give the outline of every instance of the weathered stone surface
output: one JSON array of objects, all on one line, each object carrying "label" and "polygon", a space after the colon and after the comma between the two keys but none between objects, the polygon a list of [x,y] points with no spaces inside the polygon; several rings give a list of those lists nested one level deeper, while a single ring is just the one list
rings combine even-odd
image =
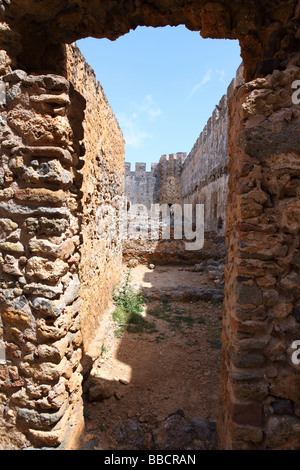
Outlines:
[{"label": "weathered stone surface", "polygon": [[32,238],[29,242],[28,246],[30,251],[34,253],[37,253],[45,255],[50,255],[59,258],[64,259],[69,257],[73,252],[75,248],[74,243],[72,239],[68,239],[59,244],[55,244],[45,239],[40,239]]},{"label": "weathered stone surface", "polygon": [[286,450],[294,450],[299,449],[300,429],[300,420],[295,418],[284,416],[280,417],[271,417],[268,421],[266,429],[266,439],[268,447],[275,450],[279,449]]},{"label": "weathered stone surface", "polygon": [[59,421],[62,417],[66,411],[68,407],[68,402],[66,402],[57,413],[38,413],[38,411],[19,408],[17,416],[18,421],[25,424],[33,429],[39,429],[43,430],[45,429],[49,429]]},{"label": "weathered stone surface", "polygon": [[9,233],[17,229],[18,228],[18,224],[10,219],[1,218],[0,221],[0,227],[4,232],[8,232]]},{"label": "weathered stone surface", "polygon": [[263,300],[262,291],[255,285],[251,285],[239,284],[237,288],[237,299],[238,303],[242,304],[248,304],[257,306],[261,305]]},{"label": "weathered stone surface", "polygon": [[123,422],[117,423],[116,427],[112,431],[112,437],[122,449],[127,449],[144,450],[146,449],[145,442],[145,434],[143,430],[139,424],[134,421],[129,419]]},{"label": "weathered stone surface", "polygon": [[69,305],[73,303],[78,297],[80,292],[81,284],[79,277],[76,273],[70,281],[67,288],[66,289],[63,296],[63,301],[65,305]]},{"label": "weathered stone surface", "polygon": [[35,218],[30,217],[25,222],[27,230],[31,233],[40,236],[47,236],[49,237],[54,236],[58,236],[65,232],[69,224],[67,220],[63,219],[49,219],[45,217]]},{"label": "weathered stone surface", "polygon": [[10,82],[8,83],[15,82],[19,82],[25,79],[27,75],[23,70],[18,70],[18,69],[4,76],[3,79],[4,82]]},{"label": "weathered stone surface", "polygon": [[[13,2],[7,10],[16,25],[22,25],[22,30],[29,31],[24,45],[26,61],[34,64],[36,69],[40,69],[44,51],[53,43],[57,53],[51,60],[52,67],[58,66],[58,58],[63,54],[56,44],[63,43],[70,43],[89,34],[95,37],[106,38],[114,40],[140,25],[144,25],[156,27],[185,24],[190,30],[201,31],[202,37],[240,39],[241,54],[245,62],[248,81],[256,74],[263,76],[273,72],[285,58],[288,50],[296,50],[296,35],[298,24],[298,13],[296,0],[290,0],[283,5],[279,5],[270,0],[262,4],[256,0],[249,4],[234,4],[228,0],[207,2],[206,0],[186,2],[182,0],[176,3],[176,8],[173,0],[165,0],[159,4],[151,2],[134,4],[129,8],[124,0],[115,5],[111,0],[104,4],[97,0],[90,4],[81,3],[75,6],[70,0],[63,4],[61,0],[45,1],[42,6],[37,0],[32,0],[20,10]],[[45,80],[41,77],[39,82],[45,84]],[[31,85],[31,77],[28,77],[28,84]],[[32,54],[32,50],[36,50],[36,57]],[[112,21],[107,21],[108,14]],[[4,17],[8,13],[4,10]],[[48,80],[47,87],[51,86]],[[277,36],[282,39],[277,41]]]},{"label": "weathered stone surface", "polygon": [[2,313],[2,317],[5,322],[11,325],[14,325],[24,327],[28,326],[30,324],[31,320],[27,313],[26,312],[17,310],[10,309],[8,310],[4,310]]},{"label": "weathered stone surface", "polygon": [[35,103],[51,103],[60,105],[65,106],[70,105],[70,100],[68,95],[66,94],[55,95],[53,94],[43,94],[39,95],[31,95],[29,100]]},{"label": "weathered stone surface", "polygon": [[37,349],[37,354],[38,358],[46,362],[50,362],[55,364],[59,364],[61,360],[61,356],[58,349],[56,347],[45,345],[39,345]]},{"label": "weathered stone surface", "polygon": [[36,297],[31,303],[31,304],[34,309],[38,311],[46,317],[50,317],[57,318],[62,312],[65,305],[59,302],[53,302],[50,300],[46,298],[40,297]]},{"label": "weathered stone surface", "polygon": [[40,163],[36,160],[32,160],[31,165],[26,166],[22,161],[19,167],[17,164],[9,166],[14,170],[16,170],[17,175],[24,181],[27,183],[42,183],[51,185],[53,187],[63,188],[67,188],[71,186],[73,182],[73,177],[72,173],[64,169],[61,164],[58,160],[53,160],[46,163]]},{"label": "weathered stone surface", "polygon": [[13,151],[13,155],[18,156],[25,156],[23,157],[29,156],[33,158],[56,158],[63,163],[73,166],[77,161],[76,156],[71,154],[68,150],[59,147],[53,146],[38,146],[32,147],[28,146],[26,147],[16,147]]},{"label": "weathered stone surface", "polygon": [[15,199],[25,202],[44,205],[43,204],[57,205],[59,206],[66,202],[67,198],[66,194],[62,191],[57,191],[55,192],[43,188],[39,189],[20,189],[15,191],[14,195]]},{"label": "weathered stone surface", "polygon": [[153,434],[154,442],[154,448],[158,450],[185,450],[189,449],[206,450],[212,450],[217,448],[217,444],[216,427],[215,423],[211,422],[199,417],[188,420],[178,414],[174,414],[165,421],[160,424]]},{"label": "weathered stone surface", "polygon": [[19,260],[14,257],[10,255],[6,255],[5,259],[5,263],[3,265],[3,272],[12,275],[19,277],[23,275],[19,265]]},{"label": "weathered stone surface", "polygon": [[51,282],[56,282],[63,276],[68,272],[68,265],[63,261],[58,259],[52,262],[44,258],[36,257],[32,257],[28,262],[26,268],[26,274],[29,279],[39,279]]},{"label": "weathered stone surface", "polygon": [[55,298],[61,294],[63,293],[63,286],[64,285],[60,284],[56,286],[49,286],[44,284],[38,283],[29,283],[24,286],[23,289],[26,294],[34,295],[39,296],[43,296],[49,299],[51,299]]},{"label": "weathered stone surface", "polygon": [[22,254],[24,253],[24,246],[19,242],[15,243],[9,242],[0,242],[0,250],[7,252]]},{"label": "weathered stone surface", "polygon": [[64,207],[45,207],[41,206],[33,207],[23,206],[19,204],[5,203],[0,203],[0,208],[5,214],[29,216],[43,216],[47,217],[47,216],[60,218],[62,217],[66,218],[70,218],[71,214],[69,210]]},{"label": "weathered stone surface", "polygon": [[[83,178],[81,189],[83,194],[81,202],[83,210],[81,223],[80,260],[77,255],[68,260],[79,264],[79,275],[81,282],[80,294],[81,302],[81,328],[85,351],[92,349],[91,339],[95,337],[95,331],[98,331],[98,338],[104,335],[104,326],[105,310],[110,307],[112,287],[118,282],[121,264],[122,250],[120,235],[113,228],[113,221],[110,216],[97,217],[100,208],[104,205],[118,209],[118,201],[124,192],[124,138],[111,108],[101,87],[95,79],[93,71],[85,62],[78,48],[71,46],[67,48],[67,77],[73,84],[77,92],[86,98],[85,127],[84,143],[86,152],[84,157],[85,163],[81,171]],[[79,285],[74,278],[70,287],[70,298],[77,296]],[[108,229],[99,236],[99,227],[104,219]],[[73,110],[77,116],[80,110]]]},{"label": "weathered stone surface", "polygon": [[[297,259],[298,246],[293,235],[298,231],[298,195],[294,188],[298,186],[296,171],[299,150],[294,149],[296,129],[299,125],[299,115],[290,98],[291,83],[289,78],[294,77],[294,66],[282,71],[275,71],[264,79],[255,80],[236,89],[231,106],[231,117],[232,126],[229,140],[229,190],[227,232],[227,245],[230,249],[225,279],[224,345],[222,375],[225,381],[223,391],[228,398],[224,424],[220,423],[219,429],[226,448],[291,448],[299,444],[292,403],[298,400],[295,391],[298,386],[297,371],[288,366],[290,334],[297,335],[291,316],[298,297],[298,269],[294,269],[293,258]],[[270,407],[262,408],[262,403],[270,403]],[[279,417],[271,418],[277,411]],[[227,432],[231,428],[230,439]]]},{"label": "weathered stone surface", "polygon": [[31,366],[28,362],[24,362],[20,364],[20,368],[27,377],[31,377],[35,380],[45,383],[50,383],[54,381],[58,381],[60,376],[60,372],[56,365],[52,363],[45,362],[35,366]]},{"label": "weathered stone surface", "polygon": [[[0,260],[2,269],[6,248],[22,244],[24,252],[12,251],[20,269],[24,270],[27,255],[29,265],[14,288],[13,272],[17,272],[16,262],[11,263],[11,273],[3,271],[2,310],[10,312],[1,325],[5,339],[9,338],[11,360],[16,362],[9,368],[9,379],[0,401],[9,404],[9,387],[21,387],[17,365],[29,374],[27,380],[49,380],[54,369],[33,363],[37,329],[41,343],[67,337],[79,307],[71,304],[57,321],[41,319],[32,328],[11,326],[11,311],[24,311],[16,306],[15,296],[33,295],[32,285],[26,290],[26,281],[34,280],[35,268],[40,276],[38,289],[50,295],[58,293],[44,287],[47,282],[59,284],[63,295],[71,275],[80,273],[82,280],[82,320],[85,346],[103,318],[92,313],[104,311],[110,299],[110,288],[117,278],[116,267],[121,258],[121,247],[118,239],[96,238],[96,209],[105,202],[115,208],[123,186],[123,141],[117,124],[100,87],[74,47],[64,47],[64,43],[89,35],[114,39],[140,25],[156,26],[185,24],[189,29],[200,31],[203,37],[239,39],[246,83],[233,91],[230,101],[229,164],[229,192],[227,216],[227,240],[228,254],[226,270],[223,361],[221,377],[222,395],[219,429],[223,448],[299,448],[299,422],[294,405],[294,415],[263,415],[263,404],[273,404],[279,399],[299,403],[299,385],[296,370],[288,361],[288,343],[295,331],[296,319],[294,315],[299,296],[297,263],[299,219],[297,158],[299,154],[299,110],[292,97],[294,81],[299,80],[299,57],[296,53],[298,46],[300,12],[296,0],[259,2],[199,1],[170,0],[141,2],[81,2],[54,0],[29,0],[20,8],[16,1],[0,3],[2,16],[0,70],[7,77],[1,86],[1,104],[2,154],[0,174],[0,216],[18,221],[18,227],[0,239],[6,246]],[[66,268],[69,273],[66,279],[62,265],[31,262],[28,240],[40,230],[61,230],[63,226],[31,224],[32,231],[25,230],[27,217],[68,220],[66,239],[81,231],[83,245],[81,262],[77,252]],[[39,423],[37,410],[25,408],[20,421],[35,446],[47,442],[54,446],[60,443],[72,409],[65,410],[64,426],[54,431],[56,424],[45,414]],[[57,368],[58,376],[71,380],[78,365],[81,350],[68,351]],[[66,183],[67,173],[56,178],[56,166],[48,180],[40,178],[48,172],[44,163],[56,159],[66,171],[74,169],[74,187]],[[39,191],[27,193],[20,175],[21,159],[9,166],[10,159],[23,158],[27,169],[25,187]],[[212,194],[226,185],[216,171],[208,185]],[[85,147],[87,151],[82,176],[76,175],[76,167]],[[76,392],[68,391],[70,402],[81,404],[78,394],[81,388],[75,384]],[[234,369],[232,350],[241,367],[255,362],[255,369]],[[65,188],[66,200],[54,197],[52,190]],[[39,405],[46,410],[49,404],[40,389]],[[12,199],[12,190],[22,198],[18,204]],[[174,192],[176,178],[172,175],[169,191]],[[239,394],[250,394],[251,390],[257,397],[237,398]],[[64,76],[45,74],[45,70],[57,71]],[[17,410],[11,409],[6,414],[13,420]],[[109,219],[100,221],[104,228],[112,225]],[[11,339],[22,344],[21,348],[13,348]],[[55,269],[55,277],[46,276],[46,271]],[[259,367],[261,356],[266,357],[266,365]],[[211,200],[213,211],[218,203],[215,196]],[[50,193],[39,193],[43,184]],[[242,393],[242,381],[250,384]],[[33,75],[18,70],[21,65]],[[288,169],[278,162],[292,163]],[[5,436],[5,445],[9,447],[9,438]],[[31,424],[38,429],[28,429]]]},{"label": "weathered stone surface", "polygon": [[93,402],[94,401],[102,401],[106,399],[108,399],[112,396],[114,392],[113,388],[110,384],[106,384],[105,381],[101,381],[99,378],[96,382],[95,380],[90,384],[89,391],[89,401]]}]

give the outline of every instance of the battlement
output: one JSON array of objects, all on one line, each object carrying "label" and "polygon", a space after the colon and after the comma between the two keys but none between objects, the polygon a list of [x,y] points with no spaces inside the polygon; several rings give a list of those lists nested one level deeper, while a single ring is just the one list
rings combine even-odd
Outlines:
[{"label": "battlement", "polygon": [[159,166],[167,166],[174,167],[172,166],[180,167],[183,163],[187,157],[187,153],[183,152],[179,152],[177,153],[167,154],[161,156],[159,163],[151,163],[151,171],[146,171],[146,163],[142,162],[135,163],[135,168],[136,169],[132,170],[132,166],[130,162],[125,162],[125,176],[138,177],[147,176],[151,176],[149,175],[155,176],[156,173]]},{"label": "battlement", "polygon": [[173,163],[174,162],[179,163],[183,163],[187,155],[187,153],[185,152],[177,152],[179,153],[174,153],[162,155],[162,156],[160,159],[160,163],[165,162]]},{"label": "battlement", "polygon": [[150,175],[154,176],[158,163],[152,163],[151,166],[151,171],[146,171],[146,163],[138,162],[140,163],[135,163],[135,168],[133,171],[131,168],[131,163],[129,162],[125,162],[125,178],[126,176],[137,177],[150,176]]}]

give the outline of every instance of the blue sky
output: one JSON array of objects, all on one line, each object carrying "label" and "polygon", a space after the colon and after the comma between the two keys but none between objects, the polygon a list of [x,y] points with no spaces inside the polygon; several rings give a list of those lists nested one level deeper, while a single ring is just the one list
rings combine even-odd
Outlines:
[{"label": "blue sky", "polygon": [[148,171],[151,163],[158,162],[161,155],[169,153],[184,152],[189,153],[203,128],[221,98],[226,92],[228,86],[241,62],[239,41],[202,39],[198,32],[191,32],[183,26],[175,27],[153,28],[140,27],[115,41],[90,38],[78,41],[77,44],[88,62],[95,71],[97,78],[100,82],[118,120],[126,141],[126,161],[131,162],[133,167],[136,162],[146,162]]}]

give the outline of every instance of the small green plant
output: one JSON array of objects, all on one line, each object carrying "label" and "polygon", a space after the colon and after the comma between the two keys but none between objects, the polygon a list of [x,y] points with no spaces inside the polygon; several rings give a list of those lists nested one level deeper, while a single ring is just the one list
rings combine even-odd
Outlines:
[{"label": "small green plant", "polygon": [[102,357],[106,354],[107,350],[106,346],[103,344],[102,343],[101,350],[101,357]]},{"label": "small green plant", "polygon": [[215,325],[208,325],[206,329],[206,339],[210,345],[212,349],[221,349],[222,345],[221,337],[221,333],[222,331],[220,327]]},{"label": "small green plant", "polygon": [[106,429],[106,425],[103,423],[99,424],[98,427],[99,431],[104,432]]},{"label": "small green plant", "polygon": [[136,292],[132,287],[130,283],[131,277],[131,269],[130,267],[123,283],[119,288],[114,290],[113,295],[113,300],[116,307],[115,311],[113,313],[113,318],[119,327],[115,331],[115,336],[120,339],[125,330],[131,333],[137,333],[152,329],[156,326],[152,323],[150,323],[142,317],[142,313],[145,303],[145,299],[140,291]]}]

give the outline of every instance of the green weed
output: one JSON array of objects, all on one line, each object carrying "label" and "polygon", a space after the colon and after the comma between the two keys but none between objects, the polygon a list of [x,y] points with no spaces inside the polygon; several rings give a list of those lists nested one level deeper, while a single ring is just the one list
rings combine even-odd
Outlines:
[{"label": "green weed", "polygon": [[131,277],[131,267],[129,269],[123,284],[119,288],[114,290],[113,295],[113,300],[116,307],[115,311],[113,313],[113,320],[117,323],[118,327],[115,331],[115,336],[120,339],[126,330],[131,333],[138,333],[146,330],[151,331],[155,325],[149,322],[142,317],[143,308],[145,304],[145,300],[141,292],[136,292],[132,287],[130,283]]}]

